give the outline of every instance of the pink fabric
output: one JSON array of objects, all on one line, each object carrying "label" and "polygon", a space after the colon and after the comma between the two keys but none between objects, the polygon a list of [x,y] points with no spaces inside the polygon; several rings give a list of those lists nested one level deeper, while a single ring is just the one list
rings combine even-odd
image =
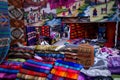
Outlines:
[{"label": "pink fabric", "polygon": [[7,73],[0,73],[0,78],[3,78],[6,74]]},{"label": "pink fabric", "polygon": [[64,7],[68,8],[72,5],[74,5],[72,4],[76,1],[74,0],[48,0],[48,1],[50,4],[50,8],[52,9],[59,8],[63,6],[66,6]]}]

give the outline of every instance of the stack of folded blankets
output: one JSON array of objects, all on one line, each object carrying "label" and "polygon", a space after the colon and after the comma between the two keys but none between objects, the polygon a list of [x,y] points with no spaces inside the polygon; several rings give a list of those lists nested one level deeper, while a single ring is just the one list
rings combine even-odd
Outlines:
[{"label": "stack of folded blankets", "polygon": [[51,71],[51,74],[48,75],[48,80],[78,80],[80,74],[80,70],[84,67],[81,65],[76,63],[64,61],[62,60],[57,60],[55,63],[54,67]]},{"label": "stack of folded blankets", "polygon": [[0,66],[0,80],[15,80],[17,76],[17,74],[21,68],[22,66],[22,62],[8,61],[4,61]]},{"label": "stack of folded blankets", "polygon": [[56,50],[58,46],[42,45],[43,46],[39,45],[37,47],[36,45],[35,51],[35,55],[41,57],[46,60],[56,61],[58,59],[63,60],[65,57],[65,55],[59,51],[56,51]]},{"label": "stack of folded blankets", "polygon": [[49,58],[60,59],[64,59],[64,54],[62,54],[59,52],[36,52],[35,54],[43,58],[47,58],[45,57]]},{"label": "stack of folded blankets", "polygon": [[77,53],[67,52],[65,52],[65,56],[64,60],[67,61],[73,62],[77,63],[78,55]]},{"label": "stack of folded blankets", "polygon": [[28,59],[29,59],[33,58],[34,54],[34,50],[29,48],[15,47],[14,48],[10,48],[8,55],[7,54],[8,60],[11,60],[14,61],[12,60],[17,61],[21,62],[22,61],[23,62],[27,60]]},{"label": "stack of folded blankets", "polygon": [[46,78],[50,71],[53,66],[53,64],[51,63],[46,63],[36,59],[31,59],[27,60],[27,61],[23,63],[22,67],[23,68],[19,70],[21,71],[17,74],[17,78],[20,79],[33,80],[46,80]]}]

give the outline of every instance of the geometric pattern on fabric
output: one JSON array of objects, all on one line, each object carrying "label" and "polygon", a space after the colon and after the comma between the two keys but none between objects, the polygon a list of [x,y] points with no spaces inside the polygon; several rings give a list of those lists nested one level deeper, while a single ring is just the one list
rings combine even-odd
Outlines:
[{"label": "geometric pattern on fabric", "polygon": [[7,0],[0,0],[0,63],[2,63],[6,56],[8,52],[10,45],[10,25],[9,27],[10,23],[9,25],[8,12],[8,5]]},{"label": "geometric pattern on fabric", "polygon": [[24,38],[24,30],[23,32],[22,28],[16,28],[12,27],[11,30],[11,36],[12,40],[21,39],[23,36]]},{"label": "geometric pattern on fabric", "polygon": [[25,42],[25,32],[24,21],[23,20],[11,19],[10,18],[11,31],[11,40],[12,38],[11,45],[17,44],[15,43],[20,42],[22,44],[26,43]]},{"label": "geometric pattern on fabric", "polygon": [[15,1],[11,0],[8,0],[9,5],[12,5],[16,7],[17,8],[22,8],[24,3],[24,0],[13,0]]},{"label": "geometric pattern on fabric", "polygon": [[15,19],[21,20],[23,17],[23,11],[21,9],[17,8],[16,8],[13,6],[9,6],[8,10],[10,11],[8,13],[10,18]]}]

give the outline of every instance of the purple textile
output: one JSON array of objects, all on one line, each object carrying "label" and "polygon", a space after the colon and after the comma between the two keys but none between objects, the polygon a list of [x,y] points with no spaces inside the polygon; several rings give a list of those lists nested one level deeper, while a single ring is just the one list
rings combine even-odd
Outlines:
[{"label": "purple textile", "polygon": [[36,31],[35,26],[28,26],[26,27],[27,39],[27,44],[28,46],[35,45],[37,40],[36,35]]},{"label": "purple textile", "polygon": [[120,67],[116,68],[111,68],[113,67],[109,68],[111,67],[107,68],[110,70],[111,74],[120,74]]},{"label": "purple textile", "polygon": [[26,62],[24,62],[24,65],[36,68],[43,69],[50,70],[50,68],[45,66],[41,66],[33,64]]},{"label": "purple textile", "polygon": [[108,67],[111,68],[120,68],[120,57],[119,56],[117,57],[108,57]]},{"label": "purple textile", "polygon": [[0,73],[0,79],[9,79],[10,80],[11,79],[12,80],[16,78],[16,74],[10,74],[4,73]]}]

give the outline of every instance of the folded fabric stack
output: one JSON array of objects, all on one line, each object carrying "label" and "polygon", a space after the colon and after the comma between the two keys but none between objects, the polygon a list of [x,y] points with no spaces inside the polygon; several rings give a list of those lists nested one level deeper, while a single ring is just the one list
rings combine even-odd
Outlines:
[{"label": "folded fabric stack", "polygon": [[55,51],[55,50],[58,46],[46,45],[37,45],[35,49],[37,51]]},{"label": "folded fabric stack", "polygon": [[2,79],[5,80],[15,80],[17,76],[17,73],[19,73],[19,71],[22,67],[22,63],[20,62],[8,61],[4,61],[0,66],[0,80]]},{"label": "folded fabric stack", "polygon": [[17,74],[17,78],[22,79],[26,79],[29,80],[27,79],[34,80],[46,80],[46,78],[50,71],[53,66],[52,64],[48,63],[42,62],[39,60],[34,59],[31,59],[27,60],[27,61],[23,63],[22,67],[23,68],[19,70],[21,71]]},{"label": "folded fabric stack", "polygon": [[84,67],[81,65],[76,63],[64,61],[62,60],[57,60],[55,63],[55,65],[53,69],[51,70],[51,74],[48,75],[48,80],[77,80],[79,76],[80,72],[80,70]]},{"label": "folded fabric stack", "polygon": [[34,50],[29,48],[15,47],[17,48],[10,48],[9,52],[7,57],[10,58],[8,60],[22,61],[23,62],[28,59],[29,59],[33,58],[34,52]]},{"label": "folded fabric stack", "polygon": [[41,57],[44,57],[51,58],[49,57],[53,58],[57,58],[56,59],[60,58],[63,59],[64,58],[64,54],[62,54],[58,52],[57,53],[55,52],[37,52],[36,54]]},{"label": "folded fabric stack", "polygon": [[78,55],[77,53],[67,52],[65,52],[65,56],[64,60],[67,61],[73,62],[77,63]]}]

